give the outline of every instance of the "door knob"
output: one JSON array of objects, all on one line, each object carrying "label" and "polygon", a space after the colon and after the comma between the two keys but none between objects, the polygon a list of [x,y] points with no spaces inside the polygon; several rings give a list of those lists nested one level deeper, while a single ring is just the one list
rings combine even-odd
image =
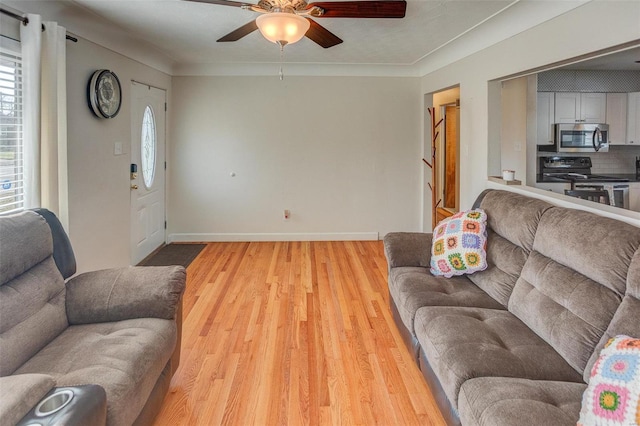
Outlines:
[{"label": "door knob", "polygon": [[131,184],[131,188],[132,190],[136,190],[138,189],[138,185],[137,184],[133,184],[132,186]]}]

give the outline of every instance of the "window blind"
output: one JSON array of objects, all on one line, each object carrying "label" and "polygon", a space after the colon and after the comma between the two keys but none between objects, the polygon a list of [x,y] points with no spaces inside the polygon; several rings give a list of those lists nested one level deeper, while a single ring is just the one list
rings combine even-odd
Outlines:
[{"label": "window blind", "polygon": [[0,214],[12,213],[24,209],[24,156],[23,133],[22,61],[18,43],[13,48],[9,47],[3,42],[0,48]]}]

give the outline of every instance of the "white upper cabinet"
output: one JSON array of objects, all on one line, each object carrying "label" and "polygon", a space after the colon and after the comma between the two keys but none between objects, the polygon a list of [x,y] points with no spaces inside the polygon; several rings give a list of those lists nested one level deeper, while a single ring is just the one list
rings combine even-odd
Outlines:
[{"label": "white upper cabinet", "polygon": [[606,123],[606,106],[607,102],[605,93],[586,93],[564,92],[557,92],[555,95],[555,123]]},{"label": "white upper cabinet", "polygon": [[580,119],[580,93],[559,92],[555,94],[555,123],[574,123]]},{"label": "white upper cabinet", "polygon": [[601,124],[602,123],[606,123],[606,93],[581,93],[581,112],[580,116],[582,121],[580,122]]},{"label": "white upper cabinet", "polygon": [[554,120],[554,112],[555,108],[554,105],[555,101],[553,92],[538,92],[537,95],[537,145],[552,145],[554,142],[554,132],[553,128]]},{"label": "white upper cabinet", "polygon": [[610,145],[622,145],[627,144],[627,116],[628,98],[627,93],[606,93],[606,114],[607,120],[606,122],[609,126],[609,132],[608,137]]},{"label": "white upper cabinet", "polygon": [[640,92],[628,93],[627,125],[627,143],[629,144],[640,145]]}]

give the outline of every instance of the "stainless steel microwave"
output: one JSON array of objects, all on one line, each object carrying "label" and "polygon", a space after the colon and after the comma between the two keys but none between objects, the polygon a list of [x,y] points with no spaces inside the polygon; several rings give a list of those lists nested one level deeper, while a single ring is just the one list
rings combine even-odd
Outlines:
[{"label": "stainless steel microwave", "polygon": [[609,125],[605,124],[591,124],[577,123],[575,124],[555,124],[555,147],[557,152],[571,152],[575,153],[590,152],[607,152],[609,149],[609,142],[608,137],[609,129]]}]

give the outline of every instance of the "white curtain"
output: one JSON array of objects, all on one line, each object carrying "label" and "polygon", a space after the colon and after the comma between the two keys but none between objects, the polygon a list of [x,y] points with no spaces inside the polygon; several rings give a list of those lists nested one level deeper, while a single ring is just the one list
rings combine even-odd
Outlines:
[{"label": "white curtain", "polygon": [[[21,27],[21,39],[23,55],[23,86],[25,162],[28,166],[25,171],[25,208],[43,207],[55,212],[68,232],[68,183],[67,150],[66,75],[66,29],[50,21],[41,22],[40,15],[28,14],[29,24]],[[41,31],[43,23],[45,30]]]},{"label": "white curtain", "polygon": [[20,25],[20,32],[23,66],[23,137],[24,169],[25,201],[25,208],[41,207],[40,164],[40,103],[41,47],[42,41],[41,20],[39,15],[28,15],[29,25]]}]

